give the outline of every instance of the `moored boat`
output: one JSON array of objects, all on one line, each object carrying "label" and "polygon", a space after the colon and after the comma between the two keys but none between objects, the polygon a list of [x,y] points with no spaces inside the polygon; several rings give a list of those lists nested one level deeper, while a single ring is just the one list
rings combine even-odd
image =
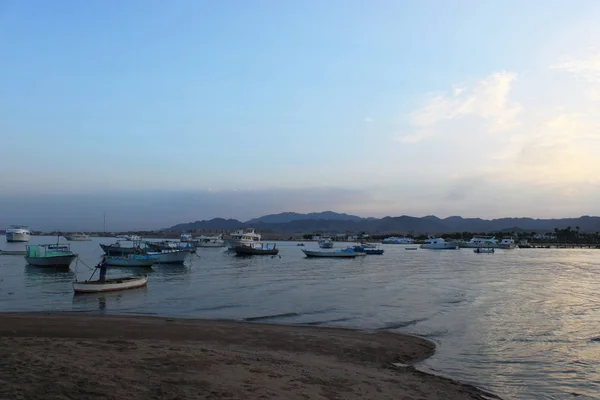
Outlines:
[{"label": "moored boat", "polygon": [[225,242],[222,238],[222,235],[212,236],[208,236],[201,235],[201,236],[196,238],[197,243],[197,247],[225,247]]},{"label": "moored boat", "polygon": [[157,259],[157,263],[164,264],[184,264],[186,260],[190,257],[190,251],[180,250],[175,249],[173,250],[163,250],[159,252],[147,252],[147,255],[153,257]]},{"label": "moored boat", "polygon": [[383,245],[384,244],[412,244],[414,243],[414,239],[406,237],[389,237],[382,240]]},{"label": "moored boat", "polygon": [[350,247],[347,249],[352,249],[356,254],[358,256],[365,256],[368,254],[365,252],[365,248],[361,246],[352,246],[354,247]]},{"label": "moored boat", "polygon": [[65,238],[70,241],[89,241],[90,239],[88,235],[83,233],[70,233],[64,235]]},{"label": "moored boat", "polygon": [[6,242],[28,242],[30,238],[30,232],[28,227],[24,225],[10,225],[6,232]]},{"label": "moored boat", "polygon": [[323,237],[322,239],[318,241],[318,244],[320,248],[327,249],[333,248],[333,244],[334,246],[332,239],[328,237]]},{"label": "moored boat", "polygon": [[105,263],[107,266],[128,267],[150,267],[154,264],[158,262],[157,258],[152,256],[144,255],[129,254],[125,256],[108,256],[104,258],[106,259]]},{"label": "moored boat", "polygon": [[228,248],[232,250],[236,247],[245,245],[258,246],[262,245],[261,239],[261,235],[255,232],[255,229],[251,228],[245,229],[240,229],[230,234],[230,238],[226,239],[225,242]]},{"label": "moored boat", "polygon": [[475,236],[468,242],[458,244],[462,248],[495,248],[499,247],[499,243],[497,239],[493,236]]},{"label": "moored boat", "polygon": [[301,249],[304,254],[308,257],[321,257],[338,258],[336,257],[343,258],[353,258],[359,255],[355,252],[351,248],[349,249],[323,250],[313,250]]},{"label": "moored boat", "polygon": [[[97,266],[89,280],[83,281],[84,282],[78,281],[73,282],[73,289],[76,294],[89,293],[94,293],[125,290],[143,287],[147,285],[147,277],[125,277],[106,279],[106,264],[104,261],[98,266]],[[100,275],[98,280],[90,280],[98,269],[100,270]]]},{"label": "moored boat", "polygon": [[458,249],[458,245],[453,242],[447,242],[442,238],[429,238],[420,247],[424,249],[441,250],[454,250]]},{"label": "moored boat", "polygon": [[31,245],[26,248],[25,260],[30,265],[39,267],[62,268],[69,268],[73,261],[77,258],[77,254],[72,252],[69,245],[51,244],[53,245]]},{"label": "moored boat", "polygon": [[517,245],[515,241],[512,237],[506,237],[502,239],[498,245],[499,248],[504,249],[513,249],[517,247]]},{"label": "moored boat", "polygon": [[475,253],[483,253],[492,254],[495,252],[494,248],[477,248],[472,251]]},{"label": "moored boat", "polygon": [[139,254],[143,254],[143,250],[138,246],[140,245],[135,245],[131,247],[127,246],[122,246],[119,240],[116,243],[108,245],[104,244],[100,244],[100,246],[105,253],[105,254],[114,256],[117,255]]},{"label": "moored boat", "polygon": [[276,255],[279,253],[279,249],[277,249],[276,244],[267,244],[269,243],[258,246],[253,246],[245,245],[237,246],[233,249],[237,255]]}]

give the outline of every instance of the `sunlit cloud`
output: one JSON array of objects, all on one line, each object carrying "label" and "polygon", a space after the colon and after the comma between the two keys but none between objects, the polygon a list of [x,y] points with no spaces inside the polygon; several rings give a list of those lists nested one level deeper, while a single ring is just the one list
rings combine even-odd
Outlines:
[{"label": "sunlit cloud", "polygon": [[550,67],[553,69],[560,70],[568,73],[580,80],[593,83],[600,83],[600,51],[586,58],[570,58],[563,62],[562,62]]}]

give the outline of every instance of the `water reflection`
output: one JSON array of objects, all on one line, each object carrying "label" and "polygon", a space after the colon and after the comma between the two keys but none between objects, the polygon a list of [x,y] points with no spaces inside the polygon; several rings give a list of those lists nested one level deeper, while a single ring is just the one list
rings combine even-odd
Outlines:
[{"label": "water reflection", "polygon": [[140,288],[123,291],[108,292],[102,293],[78,293],[73,295],[72,299],[73,309],[81,311],[92,311],[96,310],[103,311],[116,311],[123,312],[132,307],[137,305],[142,304],[147,294],[147,287]]}]

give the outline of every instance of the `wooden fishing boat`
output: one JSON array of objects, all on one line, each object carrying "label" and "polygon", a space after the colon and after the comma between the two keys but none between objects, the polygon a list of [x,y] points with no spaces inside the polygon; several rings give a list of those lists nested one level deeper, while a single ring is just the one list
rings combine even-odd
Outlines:
[{"label": "wooden fishing boat", "polygon": [[125,267],[150,267],[154,264],[158,262],[158,260],[156,257],[145,255],[140,255],[130,254],[130,255],[119,257],[109,256],[105,257],[106,261],[106,265],[110,266]]},{"label": "wooden fishing boat", "polygon": [[147,277],[124,277],[122,278],[106,279],[103,283],[98,280],[93,281],[75,282],[73,284],[74,293],[94,293],[125,290],[143,287],[147,285]]},{"label": "wooden fishing boat", "polygon": [[72,262],[76,259],[78,255],[72,252],[69,245],[49,244],[51,245],[31,245],[26,247],[25,261],[30,265],[38,267],[61,268],[69,268]]},{"label": "wooden fishing boat", "polygon": [[[73,289],[76,294],[87,293],[95,293],[133,289],[143,287],[147,285],[147,277],[125,277],[106,279],[107,265],[107,257],[105,257],[101,263],[95,268],[88,280],[82,282],[78,281],[73,282]],[[92,278],[98,269],[100,273],[99,279],[93,281]]]},{"label": "wooden fishing boat", "polygon": [[237,255],[276,255],[279,253],[279,249],[276,248],[276,244],[264,244],[260,246],[241,245],[234,247],[234,250]]},{"label": "wooden fishing boat", "polygon": [[163,250],[159,252],[147,252],[148,256],[156,258],[158,260],[155,262],[162,264],[184,264],[186,260],[190,257],[190,252],[186,250]]},{"label": "wooden fishing boat", "polygon": [[351,249],[324,250],[326,251],[320,250],[311,250],[301,249],[307,257],[313,257],[344,258],[353,258],[357,256],[356,252],[350,248]]}]

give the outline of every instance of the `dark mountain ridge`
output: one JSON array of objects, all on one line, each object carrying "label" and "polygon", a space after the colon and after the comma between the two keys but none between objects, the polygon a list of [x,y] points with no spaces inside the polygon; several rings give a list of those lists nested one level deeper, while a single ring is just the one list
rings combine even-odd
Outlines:
[{"label": "dark mountain ridge", "polygon": [[357,216],[326,211],[321,213],[302,214],[290,212],[268,215],[244,222],[233,219],[213,218],[215,219],[178,224],[166,230],[174,232],[184,232],[196,230],[212,231],[217,230],[231,230],[248,227],[253,227],[259,230],[271,231],[285,233],[310,233],[314,232],[343,233],[349,232],[356,233],[362,232],[383,234],[394,233],[433,234],[455,232],[482,232],[519,231],[552,232],[555,228],[562,229],[569,227],[574,228],[579,227],[581,232],[600,232],[600,217],[592,216],[584,216],[577,218],[547,219],[519,218],[504,218],[488,220],[479,218],[465,218],[458,216],[453,216],[441,219],[435,216],[415,217],[407,216],[376,218],[362,218]]}]

